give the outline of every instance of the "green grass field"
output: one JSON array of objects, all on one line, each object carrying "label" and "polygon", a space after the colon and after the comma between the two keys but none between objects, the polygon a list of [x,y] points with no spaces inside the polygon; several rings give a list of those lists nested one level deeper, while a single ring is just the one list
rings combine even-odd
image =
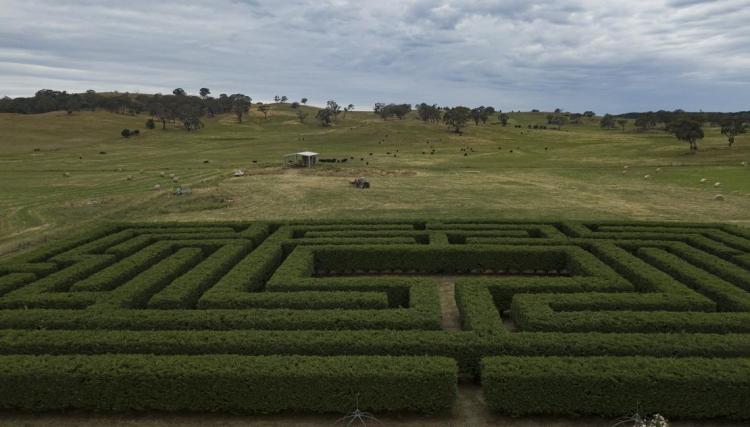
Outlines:
[{"label": "green grass field", "polygon": [[[276,106],[267,120],[254,111],[248,121],[239,125],[233,115],[206,119],[203,131],[189,133],[176,128],[144,130],[145,115],[136,117],[97,112],[20,115],[0,114],[0,256],[3,260],[49,240],[58,240],[108,221],[196,221],[313,219],[394,220],[492,217],[498,220],[658,220],[750,224],[750,166],[750,135],[742,135],[730,149],[717,128],[707,128],[698,153],[691,154],[686,145],[661,131],[601,130],[597,120],[556,130],[527,130],[527,124],[543,124],[545,114],[513,113],[509,127],[492,124],[468,127],[462,137],[451,133],[442,125],[424,124],[412,116],[407,119],[382,121],[371,113],[351,113],[331,129],[320,128],[311,118],[305,125],[296,122],[293,110],[286,106]],[[610,419],[510,419],[489,411],[477,387],[463,383],[451,417],[382,415],[385,425],[450,425],[579,426],[610,425]],[[239,425],[247,420],[227,416],[155,415],[91,417],[87,414],[31,415],[4,413],[0,423],[11,425]],[[322,158],[348,159],[346,163],[322,164],[312,170],[282,168],[282,155],[301,150],[319,151]],[[299,417],[279,415],[252,419],[260,425],[331,425],[331,417]],[[191,195],[173,196],[172,173],[193,190]],[[373,186],[368,190],[355,190],[347,181],[358,176],[368,176]],[[122,128],[141,129],[141,137],[126,139],[119,136]],[[241,167],[248,175],[235,178],[231,173]],[[713,200],[720,193],[725,201]]]},{"label": "green grass field", "polygon": [[[560,130],[529,130],[526,124],[544,124],[544,113],[512,113],[509,127],[492,124],[468,127],[463,136],[452,134],[442,125],[424,124],[412,116],[407,119],[382,121],[370,112],[351,113],[328,130],[316,125],[312,110],[307,124],[299,124],[289,106],[275,106],[267,120],[254,110],[247,122],[238,125],[233,115],[207,119],[205,129],[191,134],[176,128],[144,130],[145,117],[83,112],[69,116],[63,112],[35,115],[0,114],[0,254],[6,254],[103,220],[199,220],[313,218],[380,218],[490,216],[507,219],[632,219],[710,221],[750,224],[750,168],[740,164],[750,160],[750,136],[742,135],[730,149],[717,128],[709,128],[697,154],[690,154],[687,145],[658,130],[640,134],[634,130],[600,130],[596,118],[582,125],[569,125]],[[301,150],[319,151],[323,158],[350,158],[345,164],[321,165],[313,170],[281,168],[282,155]],[[352,189],[346,181],[357,176],[368,176],[373,187],[365,192]],[[174,197],[170,173],[194,191],[190,196]],[[118,134],[122,128],[141,129],[141,137],[125,139]],[[231,177],[234,169],[243,167],[249,175],[239,178]],[[724,202],[713,200],[718,193],[725,197]]]}]

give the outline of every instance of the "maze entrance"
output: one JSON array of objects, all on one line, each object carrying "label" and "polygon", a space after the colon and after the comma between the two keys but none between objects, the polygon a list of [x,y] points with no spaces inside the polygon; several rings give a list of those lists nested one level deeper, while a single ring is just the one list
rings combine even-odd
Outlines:
[{"label": "maze entrance", "polygon": [[[341,397],[359,394],[363,409],[435,411],[450,406],[457,379],[481,383],[490,407],[508,413],[584,413],[620,416],[633,401],[673,416],[750,418],[750,231],[725,224],[621,223],[458,221],[186,223],[113,224],[65,241],[54,243],[0,263],[0,378],[17,385],[11,394],[0,391],[0,407],[31,410],[76,408],[106,410],[193,408],[165,378],[177,378],[195,388],[195,401],[208,402],[196,409],[250,412],[336,411],[350,404]],[[125,394],[93,380],[118,373],[134,379]],[[310,392],[320,399],[300,399],[296,384],[330,384],[328,391]],[[206,371],[229,382],[222,389],[207,389]],[[536,397],[534,390],[554,383],[559,393]],[[662,392],[656,379],[668,380],[675,399]],[[267,395],[271,388],[281,394],[275,400],[250,397]],[[599,398],[564,398],[574,392]],[[49,384],[36,385],[35,378],[53,378]],[[37,398],[45,390],[56,391],[44,399]]]}]

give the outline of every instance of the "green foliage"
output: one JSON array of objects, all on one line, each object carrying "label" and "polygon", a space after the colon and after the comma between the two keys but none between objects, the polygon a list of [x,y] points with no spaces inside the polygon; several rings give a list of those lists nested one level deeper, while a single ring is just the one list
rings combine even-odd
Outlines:
[{"label": "green foliage", "polygon": [[465,127],[472,116],[472,112],[469,108],[461,106],[457,106],[450,109],[446,111],[443,115],[443,122],[456,133],[460,133],[461,129]]},{"label": "green foliage", "polygon": [[358,394],[360,408],[375,411],[407,410],[431,413],[446,411],[455,399],[457,370],[454,360],[437,357],[369,357],[348,356],[328,357],[278,356],[240,356],[226,355],[192,356],[99,355],[95,356],[0,356],[0,408],[41,411],[47,410],[78,409],[115,412],[148,410],[253,413],[273,413],[282,411],[345,412],[352,407]]},{"label": "green foliage", "polygon": [[741,117],[737,116],[730,116],[722,119],[721,124],[721,133],[727,137],[728,143],[730,147],[734,144],[736,136],[743,134],[747,132],[748,124],[745,123],[745,119]]},{"label": "green foliage", "polygon": [[610,114],[605,114],[600,120],[600,127],[604,129],[613,129],[615,126],[616,122],[614,117]]},{"label": "green foliage", "polygon": [[[749,366],[729,364],[750,357],[750,231],[722,224],[651,222],[541,222],[445,218],[441,220],[349,220],[189,223],[117,223],[0,262],[0,351],[8,392],[0,386],[0,407],[32,410],[70,408],[101,410],[152,409],[250,412],[328,411],[345,397],[323,387],[320,401],[292,390],[324,383],[333,387],[353,378],[369,379],[360,396],[390,394],[372,408],[434,412],[450,407],[457,378],[481,381],[492,408],[515,414],[544,413],[609,415],[638,400],[635,383],[647,384],[643,395],[650,411],[676,416],[748,418],[730,398],[725,406],[684,404],[670,391],[659,401],[655,387],[663,383],[692,399],[700,383],[712,369],[720,373],[706,394],[730,386],[743,394]],[[451,296],[444,280],[451,280],[461,331],[446,327],[442,316]],[[407,380],[405,359],[418,360],[430,369]],[[237,390],[249,390],[249,381],[258,393],[275,399],[242,399]],[[189,403],[206,393],[210,384],[222,385],[204,403]],[[734,366],[737,381],[727,386],[728,367]],[[545,383],[554,384],[539,397],[530,395]],[[176,388],[192,387],[201,377],[201,385],[178,396]],[[614,393],[615,384],[625,384],[629,394]]]},{"label": "green foliage", "polygon": [[[376,103],[373,109],[373,112],[384,120],[392,117],[396,117],[400,120],[404,118],[412,109],[411,104],[392,104]],[[434,111],[432,113],[434,116]]]},{"label": "green foliage", "polygon": [[573,358],[569,357],[495,357],[482,360],[482,382],[485,399],[491,408],[516,415],[537,414],[554,414],[616,416],[633,412],[637,407],[649,413],[656,412],[674,417],[711,418],[720,416],[742,419],[750,419],[750,409],[746,399],[750,392],[750,359],[715,359],[628,357]]},{"label": "green foliage", "polygon": [[439,123],[442,115],[441,110],[436,104],[430,105],[424,103],[420,103],[416,108],[419,119],[426,123],[428,122],[433,123]]},{"label": "green foliage", "polygon": [[683,141],[688,142],[691,150],[698,150],[697,140],[704,138],[704,132],[702,128],[702,123],[698,120],[690,118],[684,118],[670,124],[669,127],[670,132],[674,134],[677,139]]}]

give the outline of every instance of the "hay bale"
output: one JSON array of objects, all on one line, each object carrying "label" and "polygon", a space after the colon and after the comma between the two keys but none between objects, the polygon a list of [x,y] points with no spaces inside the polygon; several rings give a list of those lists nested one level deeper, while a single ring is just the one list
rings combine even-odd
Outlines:
[{"label": "hay bale", "polygon": [[177,182],[179,181],[179,177],[175,176],[173,178],[172,176],[172,180],[173,182]]},{"label": "hay bale", "polygon": [[164,177],[166,175],[164,171],[161,171],[160,174],[160,176]]},{"label": "hay bale", "polygon": [[649,179],[652,177],[648,174],[646,174],[645,176],[644,174],[644,179]]},{"label": "hay bale", "polygon": [[747,167],[748,166],[748,162],[746,161],[742,161],[741,164],[743,167]]},{"label": "hay bale", "polygon": [[700,181],[700,183],[704,183],[708,181],[707,180],[706,178],[701,178]]},{"label": "hay bale", "polygon": [[159,190],[161,189],[161,185],[159,184],[155,184],[153,187],[154,190]]},{"label": "hay bale", "polygon": [[716,182],[712,185],[715,187],[717,187],[721,186],[721,183],[720,182]]},{"label": "hay bale", "polygon": [[126,178],[126,180],[130,181],[134,180],[133,179],[132,175],[128,175]]},{"label": "hay bale", "polygon": [[724,201],[725,199],[723,195],[719,194],[716,194],[713,199],[716,201]]},{"label": "hay bale", "polygon": [[64,172],[63,175],[65,177],[71,177],[71,174],[67,172]]},{"label": "hay bale", "polygon": [[662,172],[662,168],[661,167],[657,167],[659,168],[656,168],[656,172],[658,173]]},{"label": "hay bale", "polygon": [[622,168],[626,170],[629,169],[629,165],[626,165]]}]

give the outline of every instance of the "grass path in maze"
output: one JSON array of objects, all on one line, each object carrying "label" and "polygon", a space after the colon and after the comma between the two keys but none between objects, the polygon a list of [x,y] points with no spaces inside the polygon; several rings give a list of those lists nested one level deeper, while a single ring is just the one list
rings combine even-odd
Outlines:
[{"label": "grass path in maze", "polygon": [[440,298],[442,325],[443,330],[450,331],[461,331],[461,324],[459,312],[455,299],[455,278],[451,277],[442,277],[438,279],[440,290],[439,294]]},{"label": "grass path in maze", "polygon": [[[731,150],[717,128],[708,128],[698,154],[688,154],[685,145],[661,131],[646,132],[601,130],[596,120],[555,130],[529,130],[525,126],[544,123],[544,113],[512,113],[510,126],[469,126],[461,137],[449,133],[444,126],[426,125],[412,117],[385,122],[366,112],[351,113],[332,129],[322,129],[313,122],[297,124],[289,107],[274,105],[268,121],[254,110],[246,122],[238,125],[230,115],[206,120],[205,130],[188,133],[177,129],[142,131],[140,138],[121,139],[121,128],[143,128],[146,117],[84,112],[68,115],[63,112],[33,115],[0,114],[0,256],[105,220],[198,220],[375,217],[379,218],[492,216],[505,218],[568,219],[631,219],[717,221],[750,224],[750,168],[740,166],[742,161],[750,162],[750,135],[741,135]],[[328,158],[348,158],[347,164],[326,164],[314,170],[291,170],[279,168],[282,155],[304,149],[313,150]],[[172,172],[193,188],[192,196],[179,198],[168,194],[174,185],[168,177]],[[354,191],[346,181],[355,176],[368,176],[374,186],[368,191]],[[247,169],[248,175],[240,179],[230,176],[235,168]],[[717,191],[726,197],[725,203],[712,200]],[[621,173],[625,164],[631,166],[627,175]],[[460,149],[473,148],[467,157]],[[162,191],[152,190],[155,184],[162,185]],[[722,183],[717,190],[712,185],[716,180]]]},{"label": "grass path in maze", "polygon": [[[0,424],[7,427],[186,427],[244,427],[250,425],[256,427],[331,427],[341,415],[291,416],[256,416],[250,417],[206,414],[190,415],[157,414],[119,415],[45,414],[39,415],[16,413],[0,413]],[[457,401],[451,414],[439,417],[413,416],[399,416],[374,414],[381,423],[368,423],[367,426],[378,425],[401,427],[609,427],[617,421],[611,419],[590,417],[573,418],[559,417],[529,417],[517,418],[498,415],[488,411],[484,404],[480,386],[473,385],[460,385]],[[746,427],[745,424],[729,422],[713,421],[670,421],[670,427]]]}]

